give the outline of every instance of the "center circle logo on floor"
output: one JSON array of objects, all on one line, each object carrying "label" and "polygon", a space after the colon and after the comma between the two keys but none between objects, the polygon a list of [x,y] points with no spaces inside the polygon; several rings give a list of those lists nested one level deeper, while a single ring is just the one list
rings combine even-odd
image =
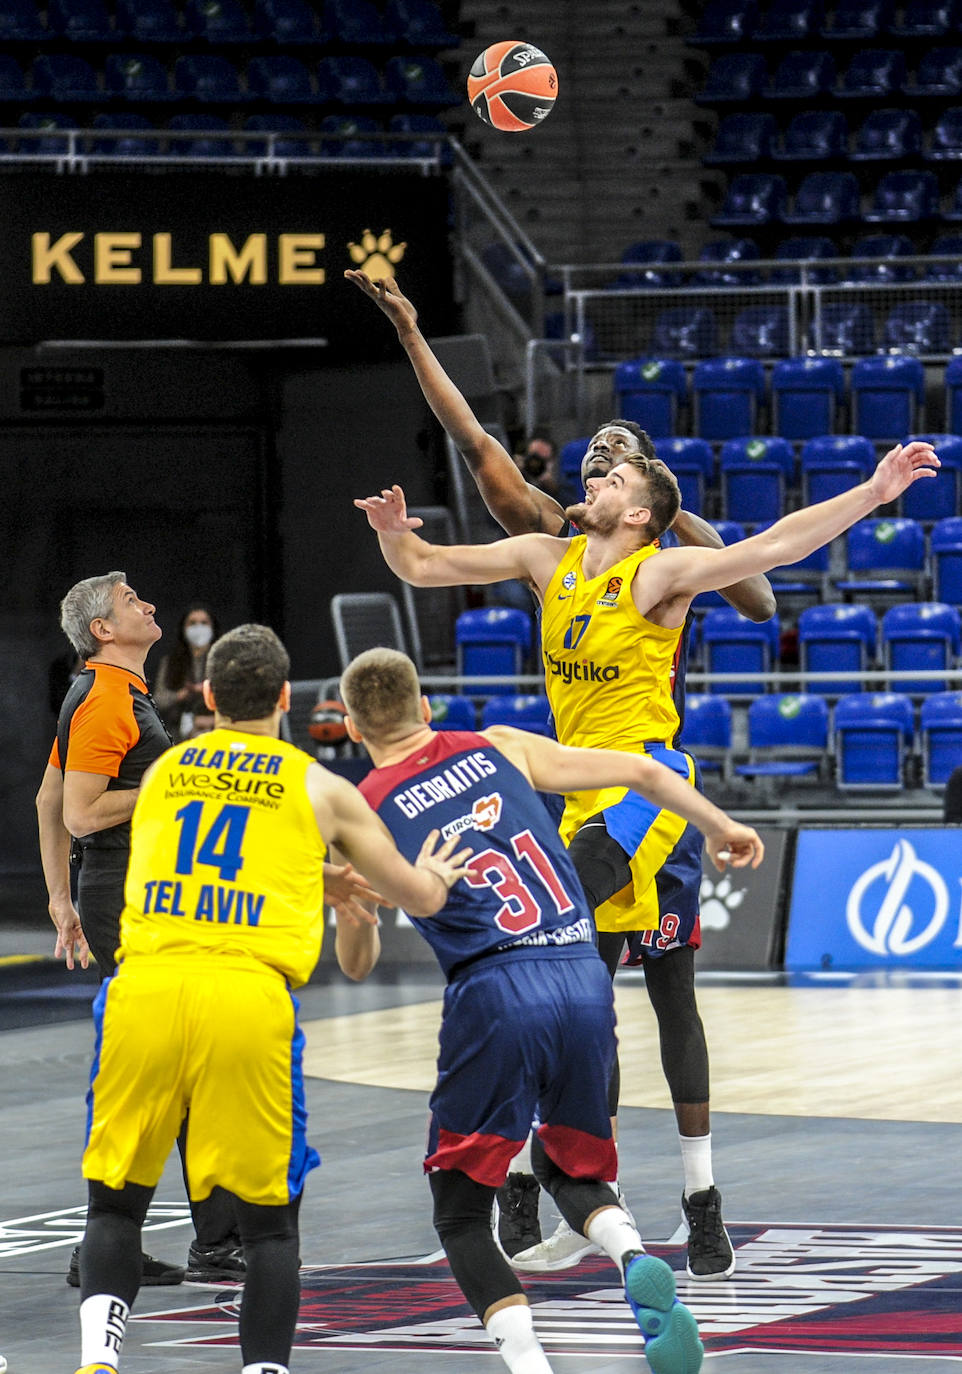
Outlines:
[{"label": "center circle logo on floor", "polygon": [[[846,905],[846,920],[852,937],[865,949],[878,955],[905,956],[924,948],[938,937],[948,916],[949,894],[945,880],[937,869],[920,858],[909,840],[902,838],[896,842],[891,855],[866,869],[852,886]],[[920,911],[912,902],[920,902],[925,886],[929,889],[929,897]],[[915,886],[910,903],[908,892],[914,880]]]}]

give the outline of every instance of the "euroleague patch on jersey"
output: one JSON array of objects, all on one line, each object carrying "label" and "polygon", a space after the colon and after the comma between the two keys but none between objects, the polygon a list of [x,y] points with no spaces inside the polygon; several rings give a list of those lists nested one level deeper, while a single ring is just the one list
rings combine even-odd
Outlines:
[{"label": "euroleague patch on jersey", "polygon": [[600,606],[613,606],[617,604],[617,600],[623,584],[623,578],[620,576],[614,576],[608,579],[605,591],[597,603]]},{"label": "euroleague patch on jersey", "polygon": [[[955,1360],[962,1356],[962,1309],[958,1297],[962,1267],[962,1228],[884,1226],[728,1225],[739,1267],[731,1281],[706,1285],[687,1281],[680,1247],[648,1246],[676,1267],[679,1297],[694,1311],[707,1354],[754,1351],[875,1357],[889,1355]],[[294,1344],[296,1349],[422,1353],[492,1351],[490,1340],[461,1295],[443,1258],[417,1262],[360,1264],[301,1270],[302,1298]],[[536,1329],[548,1357],[570,1355],[639,1361],[643,1343],[609,1260],[592,1257],[570,1271],[524,1278]],[[133,1321],[170,1324],[174,1329],[149,1344],[236,1348],[239,1293],[222,1293],[213,1304],[133,1316]]]},{"label": "euroleague patch on jersey", "polygon": [[442,828],[442,839],[446,840],[468,830],[489,831],[499,822],[503,805],[500,793],[496,793],[477,799],[473,804],[471,813],[457,818]]}]

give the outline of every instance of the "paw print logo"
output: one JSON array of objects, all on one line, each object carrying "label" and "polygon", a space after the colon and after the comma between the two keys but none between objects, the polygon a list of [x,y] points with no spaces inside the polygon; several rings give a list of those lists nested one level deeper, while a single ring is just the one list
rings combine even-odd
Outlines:
[{"label": "paw print logo", "polygon": [[365,229],[359,243],[349,242],[347,246],[351,259],[370,280],[377,281],[393,274],[394,266],[403,258],[407,243],[394,244],[391,229],[385,229],[378,237],[369,229]]},{"label": "paw print logo", "polygon": [[725,873],[716,881],[708,875],[703,877],[700,889],[700,911],[701,923],[706,929],[723,930],[731,924],[731,914],[740,907],[746,895],[747,889],[735,889],[729,876]]}]

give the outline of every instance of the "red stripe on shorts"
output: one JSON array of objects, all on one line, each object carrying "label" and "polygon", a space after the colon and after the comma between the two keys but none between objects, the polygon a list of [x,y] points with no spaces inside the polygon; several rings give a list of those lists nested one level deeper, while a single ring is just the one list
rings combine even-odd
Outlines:
[{"label": "red stripe on shorts", "polygon": [[462,1135],[441,1129],[439,1133],[437,1149],[424,1160],[424,1171],[429,1172],[434,1169],[459,1170],[480,1184],[496,1188],[501,1187],[505,1182],[510,1164],[523,1145],[524,1140],[509,1140],[499,1135],[480,1133]]},{"label": "red stripe on shorts", "polygon": [[603,1139],[572,1127],[548,1124],[538,1127],[538,1135],[547,1152],[559,1167],[572,1177],[598,1179],[608,1182],[617,1180],[617,1155],[613,1138]]}]

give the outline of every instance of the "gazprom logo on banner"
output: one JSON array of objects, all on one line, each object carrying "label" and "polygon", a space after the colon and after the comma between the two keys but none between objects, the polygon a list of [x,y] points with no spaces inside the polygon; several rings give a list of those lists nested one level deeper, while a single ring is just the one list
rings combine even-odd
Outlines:
[{"label": "gazprom logo on banner", "polygon": [[962,832],[935,829],[904,832],[889,830],[804,831],[799,833],[786,954],[787,968],[849,969],[909,966],[928,968],[962,968]]}]

